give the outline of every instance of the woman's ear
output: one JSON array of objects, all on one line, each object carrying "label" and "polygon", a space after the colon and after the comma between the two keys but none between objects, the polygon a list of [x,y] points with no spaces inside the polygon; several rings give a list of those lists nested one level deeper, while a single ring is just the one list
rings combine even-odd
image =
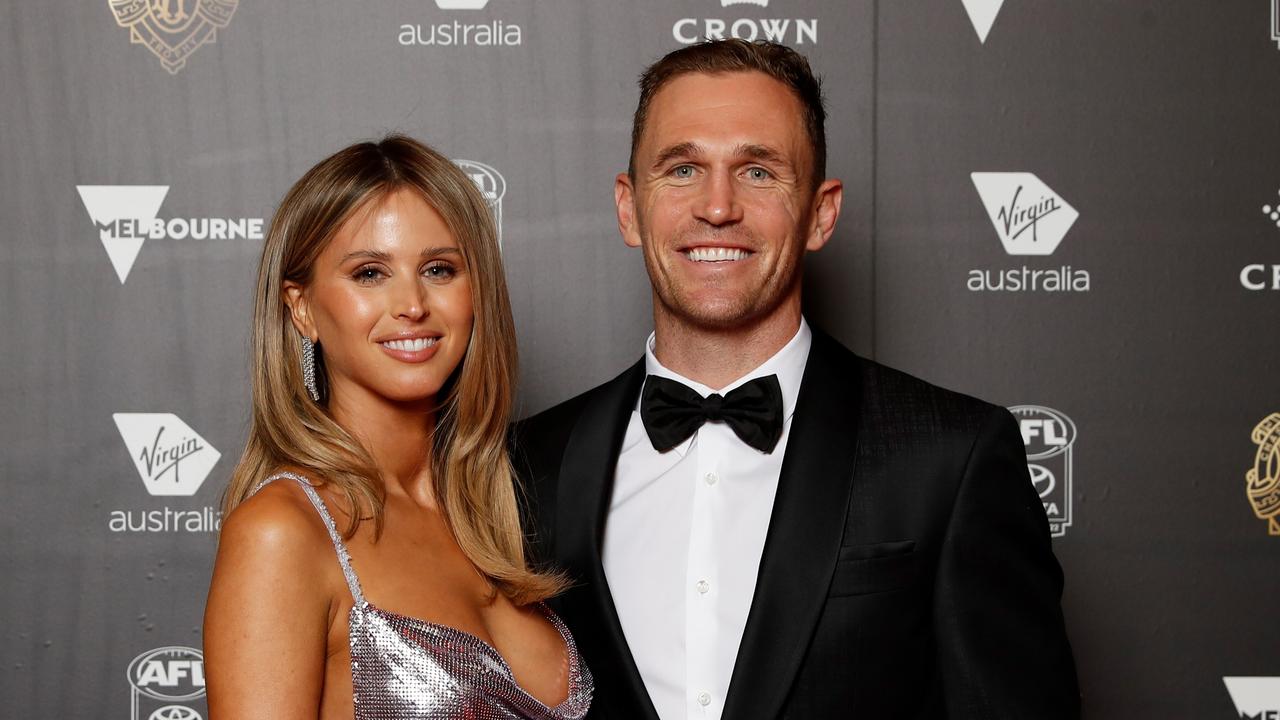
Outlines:
[{"label": "woman's ear", "polygon": [[317,340],[314,323],[309,312],[309,299],[303,286],[293,281],[285,281],[283,288],[284,301],[289,310],[291,321],[297,331],[303,336],[315,341]]}]

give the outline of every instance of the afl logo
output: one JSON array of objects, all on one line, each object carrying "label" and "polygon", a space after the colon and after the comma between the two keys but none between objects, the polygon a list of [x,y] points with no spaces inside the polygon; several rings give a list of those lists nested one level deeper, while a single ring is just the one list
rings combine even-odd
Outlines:
[{"label": "afl logo", "polygon": [[181,646],[167,646],[140,654],[128,665],[127,676],[130,684],[137,694],[163,701],[185,701],[202,697],[206,693],[202,652],[193,648]]},{"label": "afl logo", "polygon": [[497,238],[500,248],[502,241],[502,201],[506,191],[506,182],[502,175],[493,167],[483,163],[462,159],[455,159],[454,162],[474,183],[492,212],[497,231]]},{"label": "afl logo", "polygon": [[1031,482],[1042,502],[1053,537],[1062,537],[1072,522],[1073,447],[1077,431],[1074,422],[1062,412],[1047,407],[1032,405],[1022,405],[1008,408],[1017,420],[1025,448]]},{"label": "afl logo", "polygon": [[1022,405],[1009,408],[1018,420],[1025,446],[1028,460],[1039,460],[1051,458],[1067,452],[1075,441],[1076,429],[1074,423],[1062,413],[1043,406]]}]

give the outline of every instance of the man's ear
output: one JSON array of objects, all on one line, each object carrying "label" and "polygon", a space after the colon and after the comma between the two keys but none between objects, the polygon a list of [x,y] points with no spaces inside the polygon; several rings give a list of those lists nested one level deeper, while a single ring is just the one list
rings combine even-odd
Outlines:
[{"label": "man's ear", "polygon": [[291,321],[297,331],[303,336],[315,341],[317,337],[313,320],[309,311],[309,299],[303,286],[293,281],[286,281],[283,285],[283,295],[284,301],[289,311]]},{"label": "man's ear", "polygon": [[842,182],[837,179],[827,179],[820,184],[815,193],[811,224],[805,246],[807,251],[815,251],[821,249],[827,243],[834,231],[841,209],[843,190]]},{"label": "man's ear", "polygon": [[628,173],[623,172],[617,175],[615,179],[615,202],[619,228],[625,244],[631,247],[639,247],[641,242],[639,229],[636,218],[635,197],[634,186]]}]

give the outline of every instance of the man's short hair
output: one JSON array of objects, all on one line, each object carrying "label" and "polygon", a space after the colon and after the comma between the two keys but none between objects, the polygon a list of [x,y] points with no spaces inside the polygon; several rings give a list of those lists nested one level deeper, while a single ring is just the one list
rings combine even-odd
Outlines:
[{"label": "man's short hair", "polygon": [[680,76],[693,73],[714,74],[755,71],[763,73],[791,89],[800,101],[813,155],[813,183],[815,188],[825,177],[826,150],[824,102],[820,79],[813,74],[806,58],[788,46],[768,41],[749,41],[738,39],[708,40],[673,51],[645,69],[639,80],[640,96],[633,122],[629,175],[635,179],[635,156],[647,119],[649,107],[654,95],[670,81]]}]

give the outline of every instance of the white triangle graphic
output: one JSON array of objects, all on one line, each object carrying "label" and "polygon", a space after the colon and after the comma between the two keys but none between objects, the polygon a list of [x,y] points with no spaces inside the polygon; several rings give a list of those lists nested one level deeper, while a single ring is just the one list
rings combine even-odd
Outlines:
[{"label": "white triangle graphic", "polygon": [[193,496],[221,457],[220,453],[176,415],[169,413],[115,413],[113,418],[134,464],[149,493],[154,496]]},{"label": "white triangle graphic", "polygon": [[125,282],[145,240],[145,236],[117,236],[110,226],[119,220],[136,220],[139,227],[147,227],[154,220],[167,194],[168,186],[102,186],[78,185],[77,190],[90,217],[99,230],[99,236],[121,283]]},{"label": "white triangle graphic", "polygon": [[1280,677],[1229,677],[1223,679],[1237,712],[1242,717],[1262,717],[1270,712],[1280,712]]},{"label": "white triangle graphic", "polygon": [[1005,0],[962,0],[974,28],[980,40],[984,44],[994,22]]}]

